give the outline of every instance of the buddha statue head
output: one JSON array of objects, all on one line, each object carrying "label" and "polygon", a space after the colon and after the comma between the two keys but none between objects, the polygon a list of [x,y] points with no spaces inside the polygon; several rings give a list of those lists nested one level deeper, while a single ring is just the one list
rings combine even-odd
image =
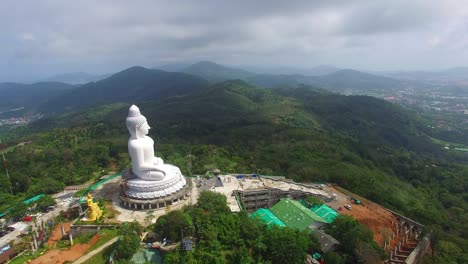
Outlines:
[{"label": "buddha statue head", "polygon": [[145,136],[150,128],[145,117],[141,114],[139,109],[136,105],[132,105],[129,110],[128,116],[126,119],[126,124],[130,134],[132,138],[140,138]]}]

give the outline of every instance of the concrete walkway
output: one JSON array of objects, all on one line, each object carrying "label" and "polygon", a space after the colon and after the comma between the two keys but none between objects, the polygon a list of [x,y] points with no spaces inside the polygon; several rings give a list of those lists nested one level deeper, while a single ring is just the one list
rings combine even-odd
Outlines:
[{"label": "concrete walkway", "polygon": [[98,248],[92,251],[81,257],[74,262],[72,263],[77,264],[81,264],[85,262],[98,253],[103,250],[117,241],[119,237],[116,237],[114,238],[102,245]]}]

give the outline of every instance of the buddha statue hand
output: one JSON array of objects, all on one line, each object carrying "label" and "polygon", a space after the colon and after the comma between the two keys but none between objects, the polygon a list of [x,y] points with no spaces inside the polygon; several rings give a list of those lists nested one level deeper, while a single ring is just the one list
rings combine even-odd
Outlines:
[{"label": "buddha statue hand", "polygon": [[161,158],[157,157],[154,157],[154,164],[157,165],[163,165],[164,163],[164,162]]}]

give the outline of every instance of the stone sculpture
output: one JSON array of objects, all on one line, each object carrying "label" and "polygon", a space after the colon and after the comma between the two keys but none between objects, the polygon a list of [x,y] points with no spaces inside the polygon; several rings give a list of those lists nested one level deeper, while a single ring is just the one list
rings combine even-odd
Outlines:
[{"label": "stone sculpture", "polygon": [[129,197],[139,199],[153,199],[169,195],[174,193],[181,189],[187,183],[179,168],[173,165],[167,164],[160,158],[154,155],[154,142],[152,138],[147,135],[150,128],[146,119],[141,113],[137,106],[132,105],[129,110],[128,116],[126,120],[126,123],[130,136],[128,143],[128,148],[131,159],[132,168],[123,175],[127,179],[125,192]]},{"label": "stone sculpture", "polygon": [[91,194],[89,192],[87,195],[87,202],[88,208],[87,217],[82,219],[82,221],[94,221],[99,219],[102,215],[102,211],[99,207],[97,203],[93,202],[93,198]]}]

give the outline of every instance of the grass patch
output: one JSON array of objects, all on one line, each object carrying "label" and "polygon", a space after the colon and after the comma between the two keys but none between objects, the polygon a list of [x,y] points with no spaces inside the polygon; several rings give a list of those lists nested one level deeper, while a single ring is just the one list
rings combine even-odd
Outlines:
[{"label": "grass patch", "polygon": [[119,211],[115,210],[113,206],[112,201],[105,201],[104,207],[102,208],[103,210],[103,215],[102,220],[103,220],[107,223],[118,223],[118,221],[116,220],[120,213]]},{"label": "grass patch", "polygon": [[69,248],[70,246],[70,241],[68,240],[59,240],[61,241],[57,241],[56,246],[57,248],[62,249]]},{"label": "grass patch", "polygon": [[108,263],[109,257],[112,252],[114,248],[114,246],[110,246],[95,255],[83,263],[86,264],[97,264]]},{"label": "grass patch", "polygon": [[75,244],[84,244],[89,242],[94,235],[94,233],[87,233],[76,237],[73,239]]},{"label": "grass patch", "polygon": [[103,229],[99,231],[99,233],[100,239],[92,246],[85,252],[85,254],[90,252],[95,249],[96,249],[109,241],[114,238],[118,236],[118,230],[116,229]]},{"label": "grass patch", "polygon": [[23,264],[28,262],[28,261],[38,257],[39,256],[45,253],[48,249],[47,247],[40,247],[35,253],[31,255],[29,251],[28,251],[21,255],[16,257],[9,262],[7,263],[14,264]]},{"label": "grass patch", "polygon": [[13,259],[8,263],[13,264],[22,264],[26,263],[30,260],[33,259],[33,256],[24,254],[19,256],[18,256]]}]

